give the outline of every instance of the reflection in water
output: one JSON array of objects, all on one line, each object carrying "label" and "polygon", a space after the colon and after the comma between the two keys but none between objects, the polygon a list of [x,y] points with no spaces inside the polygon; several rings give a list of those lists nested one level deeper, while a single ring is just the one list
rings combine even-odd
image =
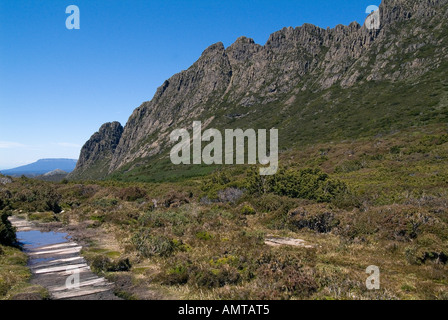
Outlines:
[{"label": "reflection in water", "polygon": [[66,233],[52,232],[43,232],[35,230],[27,231],[17,232],[17,238],[23,246],[25,250],[28,249],[33,249],[44,246],[68,242],[69,237]]}]

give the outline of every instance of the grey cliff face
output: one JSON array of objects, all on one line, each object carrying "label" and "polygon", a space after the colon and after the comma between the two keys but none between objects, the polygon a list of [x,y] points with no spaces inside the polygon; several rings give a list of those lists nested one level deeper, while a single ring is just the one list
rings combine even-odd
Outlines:
[{"label": "grey cliff face", "polygon": [[[103,128],[87,142],[82,151],[76,172],[107,156],[111,158],[107,173],[111,173],[138,159],[145,161],[164,150],[169,139],[169,133],[175,128],[190,124],[194,120],[201,120],[207,124],[213,121],[213,111],[224,108],[228,105],[235,105],[248,112],[257,112],[257,107],[282,99],[288,94],[293,101],[294,96],[305,90],[320,91],[336,85],[345,88],[372,81],[388,80],[395,81],[419,76],[436,67],[448,57],[447,49],[438,45],[439,40],[426,26],[445,29],[448,13],[447,0],[384,0],[380,7],[381,30],[369,30],[355,22],[347,26],[339,25],[332,29],[323,29],[307,23],[297,28],[285,28],[272,34],[264,46],[256,44],[252,39],[241,37],[227,49],[222,43],[217,43],[206,49],[198,60],[190,68],[171,77],[159,88],[151,101],[144,103],[132,113],[122,133],[117,125]],[[412,58],[424,46],[431,46],[435,48],[432,56],[427,58]],[[393,57],[411,57],[406,60]],[[407,28],[400,28],[404,22]]]},{"label": "grey cliff face", "polygon": [[218,43],[207,48],[197,62],[187,70],[177,74],[170,78],[158,89],[152,101],[144,103],[134,111],[129,119],[111,163],[111,170],[118,168],[126,162],[142,157],[150,156],[160,151],[160,145],[156,139],[149,141],[136,150],[137,144],[142,143],[157,131],[166,138],[168,128],[175,123],[186,119],[203,111],[208,104],[213,104],[215,99],[223,94],[229,84],[232,73],[230,64],[223,43]]},{"label": "grey cliff face", "polygon": [[82,176],[85,171],[88,170],[93,166],[101,163],[103,168],[96,168],[100,170],[103,169],[107,172],[112,156],[114,153],[120,140],[124,129],[119,122],[113,122],[111,123],[106,123],[101,126],[98,132],[94,133],[88,141],[84,145],[81,150],[80,156],[75,169],[68,177],[73,177]]}]

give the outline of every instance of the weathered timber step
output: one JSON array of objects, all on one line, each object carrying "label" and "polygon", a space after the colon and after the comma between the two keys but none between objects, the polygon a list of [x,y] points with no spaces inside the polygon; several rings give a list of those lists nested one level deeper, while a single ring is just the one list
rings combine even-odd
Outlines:
[{"label": "weathered timber step", "polygon": [[40,247],[37,249],[29,249],[26,251],[30,252],[46,250],[56,250],[61,249],[74,247],[79,246],[77,243],[73,242],[65,242],[67,243],[63,243],[45,246]]},{"label": "weathered timber step", "polygon": [[[86,280],[85,281],[79,284],[79,286],[80,288],[88,286],[94,286],[98,287],[105,286],[110,286],[110,284],[104,279],[106,278],[96,278],[92,279]],[[55,287],[51,287],[47,288],[52,292],[67,291],[67,290],[66,286],[53,286]]]},{"label": "weathered timber step", "polygon": [[65,265],[68,263],[80,263],[85,262],[85,259],[81,257],[75,257],[77,256],[69,258],[52,260],[41,262],[30,265],[30,269],[33,270],[41,268],[51,267],[52,266]]},{"label": "weathered timber step", "polygon": [[90,295],[107,292],[111,291],[111,287],[97,288],[91,287],[93,288],[79,289],[75,289],[71,291],[57,292],[52,293],[52,295],[55,300],[71,298],[77,298]]},{"label": "weathered timber step", "polygon": [[37,274],[51,273],[74,270],[78,270],[83,269],[88,267],[89,266],[85,263],[82,264],[66,265],[55,267],[38,269],[34,269],[34,273]]},{"label": "weathered timber step", "polygon": [[30,251],[26,253],[30,256],[50,255],[62,255],[67,254],[78,253],[81,251],[82,247],[80,246],[76,247],[66,248],[62,249],[48,250],[38,251],[40,250]]}]

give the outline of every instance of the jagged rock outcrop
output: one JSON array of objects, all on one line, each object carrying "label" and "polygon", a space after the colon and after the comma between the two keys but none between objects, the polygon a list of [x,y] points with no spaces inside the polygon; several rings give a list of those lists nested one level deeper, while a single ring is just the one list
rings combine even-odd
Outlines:
[{"label": "jagged rock outcrop", "polygon": [[110,123],[106,123],[101,126],[98,132],[94,133],[88,141],[84,145],[81,150],[80,156],[75,169],[68,177],[75,179],[81,177],[89,176],[93,178],[99,178],[103,177],[107,174],[110,162],[120,140],[124,129],[119,122],[114,122]]},{"label": "jagged rock outcrop", "polygon": [[206,108],[213,104],[216,99],[224,93],[229,84],[232,73],[229,61],[223,43],[217,43],[206,49],[196,63],[187,70],[175,75],[166,81],[157,91],[152,101],[145,103],[134,111],[129,119],[111,163],[111,170],[137,158],[150,156],[160,151],[160,145],[157,139],[149,139],[156,132],[166,138],[167,130],[175,121],[179,122],[198,115]]},{"label": "jagged rock outcrop", "polygon": [[[130,117],[115,148],[101,148],[101,136],[92,137],[83,150],[89,157],[79,162],[74,174],[84,178],[83,170],[101,161],[103,166],[108,165],[107,172],[102,170],[102,175],[111,174],[126,165],[132,170],[132,163],[140,165],[165,150],[171,129],[191,125],[192,120],[201,120],[206,127],[209,123],[217,124],[224,117],[247,117],[248,124],[253,119],[260,119],[263,115],[254,116],[266,106],[302,109],[295,101],[305,92],[322,92],[336,86],[345,90],[371,82],[416,79],[430,70],[437,68],[447,59],[446,35],[440,36],[447,27],[448,0],[384,0],[380,7],[381,26],[380,30],[369,30],[355,22],[347,26],[339,25],[332,29],[323,29],[307,23],[297,28],[285,28],[272,34],[264,46],[256,44],[252,39],[241,37],[227,49],[220,42],[206,49],[198,60],[189,69],[176,74],[159,87],[153,99],[137,108]],[[232,107],[238,109],[237,115],[231,112]],[[111,136],[105,135],[106,145]],[[279,108],[277,114],[281,114],[285,111]],[[429,49],[430,55],[424,56]]]}]

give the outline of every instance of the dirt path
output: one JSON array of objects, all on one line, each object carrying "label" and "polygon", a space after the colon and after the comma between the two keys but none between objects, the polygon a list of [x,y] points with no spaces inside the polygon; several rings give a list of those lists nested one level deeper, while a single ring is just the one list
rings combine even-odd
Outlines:
[{"label": "dirt path", "polygon": [[17,229],[17,233],[19,240],[24,242],[23,248],[29,259],[28,265],[32,273],[31,283],[40,285],[48,289],[52,299],[87,300],[119,300],[112,292],[113,284],[109,282],[104,278],[99,277],[93,273],[83,257],[80,254],[82,247],[75,242],[69,239],[64,233],[46,232],[41,231],[37,226],[26,220],[15,217],[8,218]]}]

